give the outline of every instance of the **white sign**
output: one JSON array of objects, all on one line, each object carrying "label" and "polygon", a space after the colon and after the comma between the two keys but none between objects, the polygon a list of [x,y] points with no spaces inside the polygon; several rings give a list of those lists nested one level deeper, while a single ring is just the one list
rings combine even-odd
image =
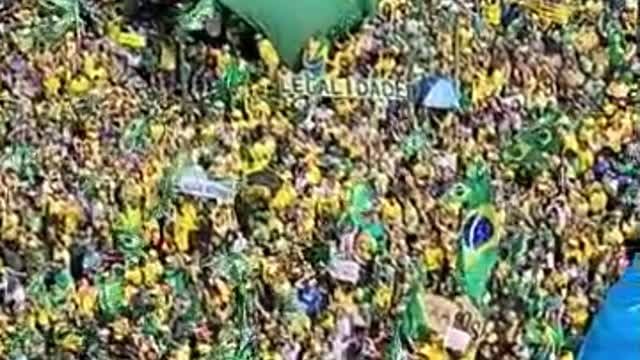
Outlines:
[{"label": "white sign", "polygon": [[178,180],[177,187],[180,192],[194,196],[223,201],[233,201],[236,191],[234,182],[228,181],[217,181],[207,179],[206,174],[201,168],[195,166],[195,168],[187,170],[183,176]]},{"label": "white sign", "polygon": [[334,260],[331,264],[329,271],[332,277],[338,280],[355,284],[359,280],[360,270],[360,265],[354,261],[348,260]]},{"label": "white sign", "polygon": [[445,337],[444,342],[445,347],[456,351],[464,353],[472,339],[469,334],[461,330],[452,327],[448,327]]},{"label": "white sign", "polygon": [[452,324],[459,309],[458,305],[444,297],[432,294],[425,294],[424,301],[425,307],[429,321],[429,326],[436,332],[441,335],[445,335],[448,328]]},{"label": "white sign", "polygon": [[313,77],[302,75],[294,75],[283,78],[281,82],[281,86],[284,92],[294,93],[301,95],[331,97],[371,98],[404,100],[409,97],[409,87],[407,83],[403,81],[380,79],[337,78]]}]

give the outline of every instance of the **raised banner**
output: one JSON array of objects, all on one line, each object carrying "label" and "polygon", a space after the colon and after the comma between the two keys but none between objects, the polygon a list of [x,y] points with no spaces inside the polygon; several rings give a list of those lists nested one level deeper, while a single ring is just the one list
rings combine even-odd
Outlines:
[{"label": "raised banner", "polygon": [[192,166],[194,167],[187,168],[179,178],[176,185],[179,192],[193,196],[219,200],[225,202],[233,201],[236,192],[235,183],[232,181],[218,181],[208,179],[205,171],[198,166]]},{"label": "raised banner", "polygon": [[331,78],[323,77],[312,77],[304,75],[295,75],[286,77],[281,80],[281,86],[284,92],[310,96],[334,97],[372,98],[385,99],[404,100],[409,97],[409,87],[406,82],[402,81],[382,79]]},{"label": "raised banner", "polygon": [[225,201],[232,201],[235,195],[235,189],[227,184],[223,184],[219,182],[205,179],[190,177],[184,177],[178,183],[178,189],[180,192],[194,196]]}]

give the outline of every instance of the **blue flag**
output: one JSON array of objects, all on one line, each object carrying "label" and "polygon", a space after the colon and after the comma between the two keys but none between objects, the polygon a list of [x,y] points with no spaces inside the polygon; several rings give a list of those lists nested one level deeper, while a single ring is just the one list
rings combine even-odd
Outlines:
[{"label": "blue flag", "polygon": [[428,77],[421,80],[416,90],[416,101],[424,107],[445,110],[458,109],[460,106],[460,95],[456,85],[452,79],[441,77]]},{"label": "blue flag", "polygon": [[635,360],[640,359],[640,254],[637,254],[634,264],[626,269],[621,279],[609,289],[605,301],[597,314],[585,339],[577,360],[603,360],[613,358],[617,360]]}]

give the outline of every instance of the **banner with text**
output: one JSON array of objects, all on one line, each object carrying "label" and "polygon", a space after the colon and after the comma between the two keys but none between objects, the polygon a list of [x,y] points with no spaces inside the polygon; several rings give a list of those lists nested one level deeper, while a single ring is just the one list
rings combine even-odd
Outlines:
[{"label": "banner with text", "polygon": [[331,78],[321,77],[313,77],[302,75],[286,76],[281,82],[281,88],[286,92],[301,95],[328,97],[346,97],[403,100],[409,98],[409,87],[406,82],[402,81],[382,79]]}]

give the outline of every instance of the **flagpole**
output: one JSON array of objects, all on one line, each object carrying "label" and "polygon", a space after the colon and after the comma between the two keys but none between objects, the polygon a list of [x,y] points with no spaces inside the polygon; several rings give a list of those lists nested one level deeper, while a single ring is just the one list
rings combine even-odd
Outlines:
[{"label": "flagpole", "polygon": [[[417,49],[410,47],[411,49],[408,64],[407,78],[406,81],[407,86],[411,86],[410,88],[414,90],[409,92],[409,102],[410,106],[409,111],[409,116],[415,130],[417,130],[419,126],[417,117],[415,112],[416,108],[415,99],[415,87],[410,85],[413,79]],[[429,9],[425,10],[423,6],[422,2],[418,2],[418,16],[423,15],[426,21],[428,18],[428,12],[431,7],[431,1],[429,0],[428,5]]]},{"label": "flagpole", "polygon": [[454,55],[454,72],[453,77],[455,82],[456,92],[460,91],[459,90],[459,68],[460,48],[459,33],[458,28],[459,14],[457,11],[454,16],[454,23],[453,21],[454,31],[453,47]]}]

